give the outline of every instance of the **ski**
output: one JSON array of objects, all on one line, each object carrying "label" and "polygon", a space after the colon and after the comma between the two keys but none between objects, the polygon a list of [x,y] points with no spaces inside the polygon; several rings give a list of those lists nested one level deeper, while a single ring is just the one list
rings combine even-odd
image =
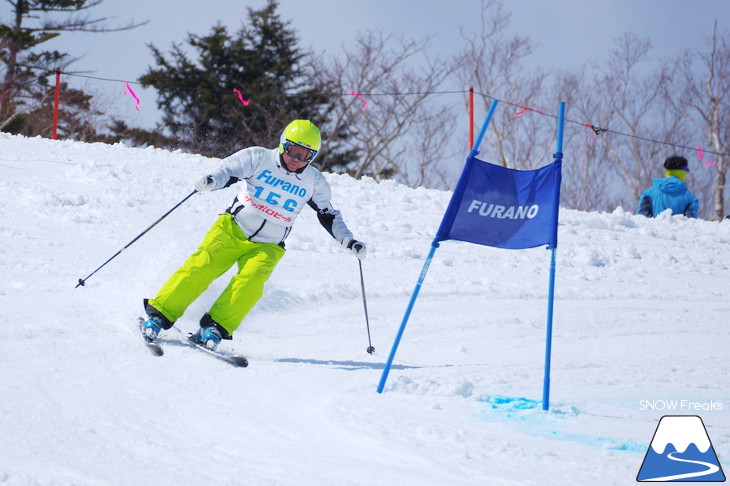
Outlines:
[{"label": "ski", "polygon": [[162,347],[158,344],[151,342],[145,342],[147,349],[155,356],[162,356],[164,355],[164,351]]},{"label": "ski", "polygon": [[208,354],[215,358],[225,362],[235,367],[240,367],[244,368],[248,366],[248,362],[247,358],[241,355],[228,355],[216,350],[211,350],[195,341],[192,333],[188,333],[186,337],[181,330],[176,327],[171,328],[180,335],[180,342],[188,345]]},{"label": "ski", "polygon": [[[248,361],[246,357],[239,355],[228,355],[218,351],[209,349],[194,340],[191,332],[186,338],[180,330],[175,327],[173,329],[180,334],[180,342],[195,348],[231,365],[237,367],[248,367]],[[164,352],[163,348],[157,343],[153,341],[149,341],[142,330],[143,318],[139,316],[139,330],[144,342],[151,353],[156,356],[162,356]]]},{"label": "ski", "polygon": [[197,349],[206,353],[235,367],[242,367],[244,368],[248,366],[248,361],[246,357],[239,355],[226,355],[216,350],[212,350],[194,340],[194,336],[191,332],[185,340],[185,342]]},{"label": "ski", "polygon": [[145,320],[141,317],[138,317],[139,327],[140,334],[148,350],[155,356],[163,356],[164,352],[163,348],[158,344],[149,340],[145,334],[144,334],[142,326]]}]

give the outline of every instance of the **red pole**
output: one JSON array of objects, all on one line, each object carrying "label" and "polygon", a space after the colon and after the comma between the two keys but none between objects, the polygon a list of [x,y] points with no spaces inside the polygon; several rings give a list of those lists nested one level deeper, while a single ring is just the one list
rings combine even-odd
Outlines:
[{"label": "red pole", "polygon": [[54,102],[53,126],[52,131],[52,139],[57,139],[58,114],[59,110],[60,84],[60,78],[61,72],[60,68],[57,68],[56,73],[55,99]]},{"label": "red pole", "polygon": [[473,149],[474,143],[474,88],[470,86],[469,93],[469,141],[470,145],[469,146],[469,150]]}]

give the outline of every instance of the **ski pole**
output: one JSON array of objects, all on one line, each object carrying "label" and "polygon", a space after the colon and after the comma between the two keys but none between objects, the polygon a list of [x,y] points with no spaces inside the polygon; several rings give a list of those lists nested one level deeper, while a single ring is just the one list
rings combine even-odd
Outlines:
[{"label": "ski pole", "polygon": [[191,193],[173,207],[138,235],[131,241],[105,262],[85,278],[83,279],[79,279],[75,289],[80,286],[84,286],[86,281],[93,275],[106,265],[139,239],[150,230],[181,205],[188,199],[199,191],[193,189],[193,192]]},{"label": "ski pole", "polygon": [[362,260],[358,259],[360,274],[361,285],[365,316],[369,345],[367,349],[367,353],[371,354],[376,350],[372,345],[371,340],[369,323],[367,307],[364,282],[362,266]]}]

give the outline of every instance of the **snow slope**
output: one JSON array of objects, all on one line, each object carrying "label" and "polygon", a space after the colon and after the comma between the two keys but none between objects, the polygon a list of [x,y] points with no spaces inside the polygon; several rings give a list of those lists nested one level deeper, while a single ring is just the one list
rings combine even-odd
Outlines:
[{"label": "snow slope", "polygon": [[[382,368],[451,193],[328,174],[336,205],[357,238],[369,243],[369,254],[363,265],[375,355],[369,355],[357,259],[337,245],[305,209],[287,243],[288,252],[268,282],[263,299],[223,350],[248,355],[250,368],[236,369],[174,342],[177,332],[165,333],[166,356],[156,359],[143,348],[134,326],[143,304],[195,248],[208,228],[233,197],[235,188],[196,195],[80,287],[75,285],[193,190],[192,181],[216,165],[216,160],[159,150],[0,135],[0,322],[5,343],[0,358],[0,485],[542,485],[633,484],[661,415],[701,415],[721,463],[730,470],[730,375],[729,370],[730,224],[666,217],[649,220],[618,209],[611,214],[560,211],[553,349],[551,410],[541,411],[549,253],[543,249],[510,251],[446,241],[437,252],[408,325],[383,395],[375,392]],[[187,334],[226,284],[223,277],[195,302],[176,327]]]}]

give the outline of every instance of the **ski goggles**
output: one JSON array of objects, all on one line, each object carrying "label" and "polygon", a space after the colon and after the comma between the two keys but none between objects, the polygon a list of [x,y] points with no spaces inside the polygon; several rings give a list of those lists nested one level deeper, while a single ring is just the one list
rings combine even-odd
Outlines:
[{"label": "ski goggles", "polygon": [[303,162],[311,162],[317,154],[317,151],[309,149],[293,142],[286,140],[283,144],[284,150],[287,155],[293,159],[297,159]]}]

